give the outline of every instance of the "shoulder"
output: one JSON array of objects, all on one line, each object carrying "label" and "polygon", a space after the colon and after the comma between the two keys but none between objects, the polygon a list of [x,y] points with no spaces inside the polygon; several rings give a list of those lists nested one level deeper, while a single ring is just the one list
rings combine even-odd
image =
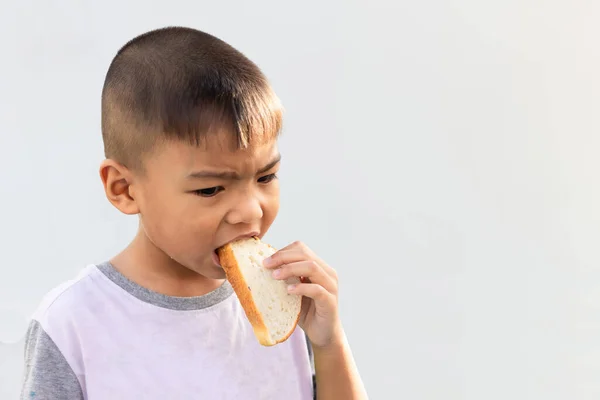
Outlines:
[{"label": "shoulder", "polygon": [[57,285],[47,292],[42,298],[38,306],[32,315],[31,320],[39,323],[44,330],[48,330],[56,322],[64,322],[64,319],[69,318],[74,316],[86,306],[97,282],[99,272],[95,265],[87,265],[72,279],[63,282]]},{"label": "shoulder", "polygon": [[43,297],[38,307],[32,315],[25,341],[25,362],[24,379],[22,385],[22,396],[33,393],[41,398],[60,398],[83,399],[82,373],[83,369],[78,346],[77,320],[87,302],[85,293],[95,286],[93,282],[97,269],[94,265],[90,265],[81,270],[77,276],[54,287]]}]

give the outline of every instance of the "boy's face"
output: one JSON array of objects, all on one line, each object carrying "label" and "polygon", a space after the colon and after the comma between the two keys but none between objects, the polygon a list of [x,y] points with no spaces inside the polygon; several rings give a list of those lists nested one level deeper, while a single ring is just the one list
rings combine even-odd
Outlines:
[{"label": "boy's face", "polygon": [[204,146],[198,147],[176,142],[163,143],[146,161],[144,175],[133,179],[129,190],[139,211],[143,231],[151,245],[181,265],[209,278],[220,279],[224,277],[224,271],[216,262],[215,249],[241,236],[254,235],[262,237],[272,224],[279,210],[279,184],[276,176],[279,166],[279,155],[275,141],[255,146],[252,150],[229,150],[226,133],[209,139]]}]

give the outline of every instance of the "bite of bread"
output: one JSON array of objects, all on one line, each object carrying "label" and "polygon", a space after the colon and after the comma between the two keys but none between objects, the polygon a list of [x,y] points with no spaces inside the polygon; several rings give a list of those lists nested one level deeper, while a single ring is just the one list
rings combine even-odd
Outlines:
[{"label": "bite of bread", "polygon": [[224,270],[227,278],[239,300],[260,344],[266,346],[272,346],[286,341],[296,328],[299,319],[302,300],[302,296],[288,293],[287,288],[289,284],[301,282],[297,277],[286,280],[278,280],[272,277],[272,270],[263,267],[263,260],[275,253],[276,249],[256,237],[236,240],[225,245],[216,250],[220,264]]}]

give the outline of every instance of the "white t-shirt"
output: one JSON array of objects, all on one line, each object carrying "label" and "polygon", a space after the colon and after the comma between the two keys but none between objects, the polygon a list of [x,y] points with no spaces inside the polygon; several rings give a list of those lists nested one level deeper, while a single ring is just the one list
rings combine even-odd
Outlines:
[{"label": "white t-shirt", "polygon": [[149,290],[127,279],[108,263],[87,266],[77,278],[54,289],[45,297],[30,323],[25,350],[26,365],[22,393],[22,399],[78,399],[101,400],[137,399],[158,400],[222,399],[249,400],[267,399],[302,400],[313,399],[313,373],[310,348],[303,332],[299,327],[286,342],[272,347],[261,346],[257,341],[242,308],[229,283],[204,296],[187,298],[165,296]]}]

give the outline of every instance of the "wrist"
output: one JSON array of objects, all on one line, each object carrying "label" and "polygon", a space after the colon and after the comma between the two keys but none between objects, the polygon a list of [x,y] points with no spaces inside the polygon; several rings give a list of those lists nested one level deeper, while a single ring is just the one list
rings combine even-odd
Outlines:
[{"label": "wrist", "polygon": [[315,343],[311,343],[311,346],[315,355],[316,356],[320,355],[335,354],[345,350],[347,344],[347,340],[343,329],[340,324],[336,328],[329,341],[325,343],[319,344]]}]

